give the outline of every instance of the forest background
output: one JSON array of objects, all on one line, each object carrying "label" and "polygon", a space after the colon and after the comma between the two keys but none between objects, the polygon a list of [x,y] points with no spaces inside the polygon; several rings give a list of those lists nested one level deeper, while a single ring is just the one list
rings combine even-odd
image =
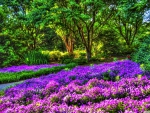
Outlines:
[{"label": "forest background", "polygon": [[[4,0],[0,2],[0,67],[4,67],[14,65],[25,64],[23,63],[30,64],[29,59],[33,58],[33,54],[42,54],[49,55],[51,63],[53,61],[63,62],[62,63],[72,62],[72,58],[75,59],[76,54],[80,54],[79,55],[76,60],[78,62],[88,62],[92,60],[101,60],[101,58],[106,58],[112,56],[125,56],[131,54],[137,50],[145,39],[150,36],[150,0]],[[38,58],[34,59],[36,63],[40,62],[38,55]],[[66,55],[62,55],[63,52]]]}]

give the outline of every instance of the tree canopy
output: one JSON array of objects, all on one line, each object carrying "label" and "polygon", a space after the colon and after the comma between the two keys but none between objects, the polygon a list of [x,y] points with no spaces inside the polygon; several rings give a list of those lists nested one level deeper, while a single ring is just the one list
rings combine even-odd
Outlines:
[{"label": "tree canopy", "polygon": [[[124,1],[116,0],[4,0],[0,2],[0,36],[1,40],[0,51],[1,54],[7,54],[3,51],[9,51],[9,56],[13,55],[16,62],[22,59],[24,53],[28,51],[35,50],[45,49],[46,50],[52,50],[57,49],[61,51],[66,51],[72,55],[75,49],[85,49],[88,62],[94,54],[94,52],[105,53],[106,48],[116,47],[121,49],[117,51],[121,51],[123,52],[126,47],[127,51],[132,48],[136,48],[136,47],[144,35],[149,35],[149,26],[150,4],[149,0],[122,0]],[[111,49],[106,49],[111,52],[106,53],[114,53],[115,55],[115,50]],[[100,50],[100,46],[103,46]],[[121,47],[118,46],[121,45]]]}]

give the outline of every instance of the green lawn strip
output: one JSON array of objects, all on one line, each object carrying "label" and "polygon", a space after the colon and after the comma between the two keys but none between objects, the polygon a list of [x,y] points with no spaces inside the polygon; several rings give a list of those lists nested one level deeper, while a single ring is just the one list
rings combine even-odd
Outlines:
[{"label": "green lawn strip", "polygon": [[6,83],[15,82],[22,80],[29,79],[34,77],[38,77],[42,75],[45,75],[58,72],[63,69],[71,69],[76,66],[78,65],[74,63],[69,63],[71,64],[68,64],[64,66],[60,66],[49,68],[41,69],[37,71],[26,71],[11,73],[0,73],[0,84]]}]

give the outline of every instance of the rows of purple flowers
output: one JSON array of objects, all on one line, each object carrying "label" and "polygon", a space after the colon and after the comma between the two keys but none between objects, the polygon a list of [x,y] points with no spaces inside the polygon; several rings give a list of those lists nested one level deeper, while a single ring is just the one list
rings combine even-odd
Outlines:
[{"label": "rows of purple flowers", "polygon": [[107,112],[113,111],[114,112],[119,112],[117,111],[124,112],[125,110],[129,110],[137,113],[145,111],[150,110],[150,81],[145,77],[140,78],[142,79],[134,78],[122,79],[122,80],[115,82],[94,79],[89,80],[86,84],[82,85],[77,81],[73,81],[66,86],[61,86],[58,82],[52,81],[51,81],[47,84],[45,88],[38,90],[32,88],[28,88],[25,92],[20,92],[20,94],[15,95],[8,95],[0,99],[0,110],[4,111],[5,110],[9,113],[18,113],[16,112],[23,113],[29,113],[40,112],[49,113],[47,112],[54,113],[59,113],[57,112],[64,113],[81,113],[78,111],[82,111],[84,113],[99,113],[100,111]]},{"label": "rows of purple flowers", "polygon": [[57,66],[62,66],[59,64],[44,64],[40,65],[27,65],[13,66],[0,69],[0,72],[4,73],[3,72],[5,73],[6,72],[14,72],[27,71],[31,70],[36,71],[43,68],[49,68]]},{"label": "rows of purple flowers", "polygon": [[[93,113],[120,112],[120,113],[132,111],[132,112],[141,113],[145,111],[150,110],[150,81],[145,75],[141,78],[137,78],[137,74],[143,74],[143,72],[140,68],[138,64],[128,60],[124,60],[126,61],[121,61],[109,63],[105,63],[100,65],[86,66],[79,66],[67,71],[63,70],[55,74],[50,74],[50,75],[32,79],[30,80],[26,80],[25,82],[7,90],[5,96],[0,98],[0,111],[7,113],[36,113],[34,112],[41,113]],[[110,74],[112,76],[116,76],[116,75],[120,76],[121,80],[115,82],[111,81],[106,81],[102,80],[102,74],[106,72],[111,69]]]},{"label": "rows of purple flowers", "polygon": [[21,84],[16,86],[16,88],[20,89],[25,88],[43,88],[48,84],[50,80],[53,80],[61,84],[62,85],[66,85],[70,83],[71,81],[78,80],[82,84],[86,83],[87,81],[93,78],[102,79],[103,79],[103,73],[108,72],[106,71],[111,70],[110,72],[110,76],[120,76],[120,78],[134,78],[138,76],[136,75],[143,74],[143,72],[140,68],[140,66],[136,63],[129,60],[125,60],[123,61],[114,62],[108,63],[104,63],[99,65],[87,66],[78,66],[74,68],[71,70],[65,71],[67,70],[63,70],[55,74],[50,74],[46,76],[41,76],[40,78],[36,78],[28,80]]}]

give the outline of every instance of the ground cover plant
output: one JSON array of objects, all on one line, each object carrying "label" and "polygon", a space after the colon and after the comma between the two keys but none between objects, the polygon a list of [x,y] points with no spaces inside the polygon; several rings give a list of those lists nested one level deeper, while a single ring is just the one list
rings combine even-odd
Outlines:
[{"label": "ground cover plant", "polygon": [[71,64],[64,65],[60,64],[46,65],[35,65],[31,66],[25,65],[19,66],[15,66],[4,68],[0,70],[0,83],[16,82],[22,80],[28,79],[41,76],[44,75],[50,74],[51,73],[55,73],[63,69],[69,69],[74,67],[77,65],[74,63],[69,63]]},{"label": "ground cover plant", "polygon": [[142,70],[138,64],[129,60],[123,60],[119,61],[88,66],[78,66],[70,70],[69,69],[61,70],[60,72],[24,81],[24,82],[16,86],[6,90],[4,96],[0,98],[0,111],[7,113],[36,113],[34,112],[41,113],[104,113],[108,112],[115,113],[119,112],[122,113],[126,112],[126,113],[130,112],[141,113],[150,110],[150,84],[149,75],[144,75]]},{"label": "ground cover plant", "polygon": [[14,66],[2,68],[0,70],[1,73],[10,72],[15,72],[26,71],[30,71],[31,70],[36,71],[40,69],[47,68],[51,68],[55,66],[62,66],[62,64],[43,64],[39,65],[24,65]]}]

